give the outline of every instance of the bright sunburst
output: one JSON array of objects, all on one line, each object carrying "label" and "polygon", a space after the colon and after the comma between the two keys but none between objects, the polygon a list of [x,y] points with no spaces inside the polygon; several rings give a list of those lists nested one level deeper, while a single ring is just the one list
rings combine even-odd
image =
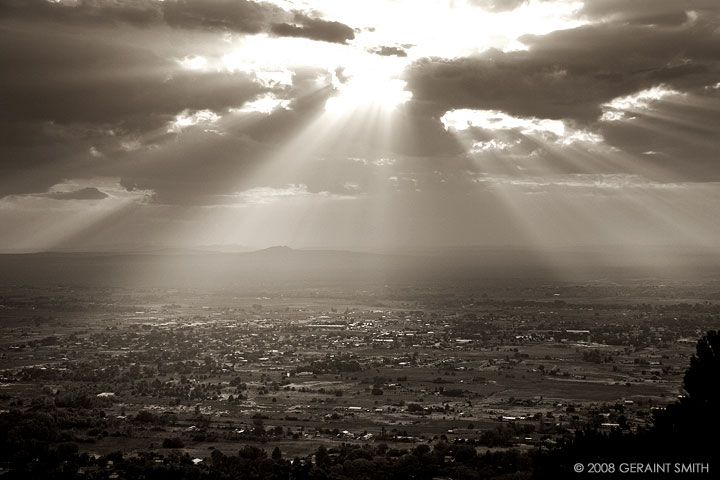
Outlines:
[{"label": "bright sunburst", "polygon": [[336,83],[337,94],[327,100],[325,107],[326,111],[341,114],[355,111],[361,108],[379,108],[385,110],[390,110],[412,99],[412,93],[405,90],[406,82],[400,79],[390,78],[371,71],[361,73],[354,76],[345,83]]},{"label": "bright sunburst", "polygon": [[89,245],[115,241],[199,244],[382,246],[513,243],[532,246],[607,242],[712,244],[717,235],[718,134],[720,109],[719,58],[715,52],[720,6],[704,0],[638,2],[553,0],[259,0],[255,1],[173,0],[140,2],[132,0],[9,2],[0,19],[0,60],[3,64],[0,164],[0,249],[24,244],[46,249],[73,240]]}]

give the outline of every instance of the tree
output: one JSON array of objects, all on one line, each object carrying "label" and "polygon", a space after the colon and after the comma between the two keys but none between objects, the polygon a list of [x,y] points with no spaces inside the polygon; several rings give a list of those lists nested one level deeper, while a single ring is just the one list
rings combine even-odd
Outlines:
[{"label": "tree", "polygon": [[418,445],[413,451],[413,454],[418,457],[422,457],[428,454],[431,450],[429,446],[425,444],[420,444],[422,445]]},{"label": "tree", "polygon": [[327,450],[325,446],[320,445],[316,451],[315,455],[316,463],[321,468],[326,466],[330,463],[330,458]]},{"label": "tree", "polygon": [[248,460],[261,460],[267,457],[266,451],[262,449],[255,446],[249,445],[244,445],[238,452],[238,457]]},{"label": "tree", "polygon": [[176,437],[171,437],[173,438],[167,438],[163,440],[162,447],[165,448],[184,448],[184,443],[180,438]]},{"label": "tree", "polygon": [[685,374],[683,386],[688,394],[677,402],[669,405],[663,410],[654,410],[654,427],[653,432],[657,438],[679,450],[691,454],[700,455],[704,452],[710,455],[715,445],[707,440],[720,429],[720,333],[716,331],[708,331],[696,344],[696,354],[691,358],[690,365]]},{"label": "tree", "polygon": [[280,449],[276,446],[272,452],[271,456],[272,460],[278,461],[282,459],[282,453]]},{"label": "tree", "polygon": [[704,407],[716,407],[715,414],[720,413],[717,409],[720,405],[720,331],[708,331],[696,344],[696,354],[690,359],[690,366],[684,375],[684,387],[693,402]]}]

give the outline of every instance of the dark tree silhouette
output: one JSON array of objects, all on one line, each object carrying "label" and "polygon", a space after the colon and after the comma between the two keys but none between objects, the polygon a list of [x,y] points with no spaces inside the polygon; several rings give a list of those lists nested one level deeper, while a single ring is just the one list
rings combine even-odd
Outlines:
[{"label": "dark tree silhouette", "polygon": [[684,377],[684,387],[692,401],[698,405],[720,407],[720,331],[710,331],[697,342],[696,353],[690,360],[690,366]]},{"label": "dark tree silhouette", "polygon": [[684,388],[688,394],[677,402],[654,412],[654,427],[651,431],[657,444],[661,442],[672,447],[672,452],[693,456],[703,456],[714,454],[716,443],[713,439],[720,431],[720,332],[710,331],[697,342],[696,353],[690,360],[690,365],[684,377]]},{"label": "dark tree silhouette", "polygon": [[578,431],[572,441],[560,443],[555,450],[535,456],[534,478],[571,478],[576,480],[581,477],[571,469],[575,462],[664,462],[711,463],[710,471],[716,471],[717,443],[716,437],[720,432],[720,332],[708,331],[697,343],[695,355],[691,358],[689,367],[686,372],[683,385],[687,395],[666,407],[653,410],[653,426],[634,433],[624,433],[619,428],[607,434],[591,428]]}]

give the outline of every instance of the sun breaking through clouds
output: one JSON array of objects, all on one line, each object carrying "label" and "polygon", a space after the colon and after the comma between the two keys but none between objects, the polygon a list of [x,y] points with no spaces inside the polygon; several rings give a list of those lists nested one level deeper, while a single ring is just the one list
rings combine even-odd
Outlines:
[{"label": "sun breaking through clouds", "polygon": [[585,0],[370,0],[358,3],[324,0],[5,0],[0,6],[0,247],[7,251],[125,247],[222,245],[320,247],[364,249],[470,245],[511,245],[540,250],[554,246],[623,245],[669,245],[716,248],[720,233],[720,57],[720,3],[713,0]]}]

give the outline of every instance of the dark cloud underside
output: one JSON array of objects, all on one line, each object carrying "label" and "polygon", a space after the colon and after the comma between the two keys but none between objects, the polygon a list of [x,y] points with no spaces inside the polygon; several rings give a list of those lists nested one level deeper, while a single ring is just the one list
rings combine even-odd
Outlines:
[{"label": "dark cloud underside", "polygon": [[[154,191],[158,203],[189,205],[221,203],[239,189],[260,186],[245,179],[322,112],[330,91],[319,69],[287,66],[292,72],[292,85],[269,87],[251,73],[181,69],[177,60],[196,54],[210,57],[226,32],[294,37],[354,46],[355,32],[348,25],[287,11],[269,3],[240,0],[168,0],[161,2],[138,0],[83,0],[58,4],[40,0],[0,0],[0,192],[0,196],[44,192],[64,180],[97,176],[119,178],[123,188]],[[717,105],[717,90],[706,90],[720,80],[719,2],[706,0],[586,0],[580,16],[594,23],[579,28],[520,38],[529,50],[509,52],[490,50],[469,57],[420,59],[403,73],[413,98],[401,107],[387,149],[400,156],[431,159],[445,173],[466,159],[467,147],[441,125],[442,114],[453,109],[494,109],[516,116],[560,119],[603,135],[609,144],[638,156],[652,150],[646,160],[685,173],[677,179],[720,179],[719,146],[705,126],[720,124],[718,109],[659,104],[655,113],[637,114],[635,122],[599,123],[603,103],[662,83]],[[287,110],[234,116],[228,111],[267,94],[291,101]],[[178,114],[192,115],[204,109],[219,117],[213,125],[190,125],[176,131],[169,128]],[[345,179],[339,169],[327,183],[307,176],[301,180],[312,191],[345,192]],[[105,193],[90,187],[76,191],[48,193],[47,198],[100,200]],[[526,3],[521,0],[475,0],[476,6],[496,12],[513,10]],[[411,45],[389,43],[372,51],[376,55],[405,57]],[[667,118],[695,119],[681,128]],[[478,139],[491,141],[498,133],[487,131]],[[281,188],[287,181],[262,179]],[[535,143],[522,152],[528,155],[539,148]],[[339,69],[336,76],[343,82],[351,81]],[[127,41],[136,34],[149,41]],[[174,45],[181,36],[186,44]]]},{"label": "dark cloud underside", "polygon": [[93,187],[88,187],[80,189],[66,192],[55,192],[39,195],[43,197],[58,200],[101,200],[108,197],[107,194]]},{"label": "dark cloud underside", "polygon": [[296,14],[294,18],[294,23],[280,23],[272,25],[271,32],[276,35],[290,37],[298,37],[327,42],[344,44],[355,38],[354,30],[346,25],[339,22],[327,21],[311,18],[301,14]]},{"label": "dark cloud underside", "polygon": [[[12,73],[0,77],[2,105],[0,120],[16,122],[38,122],[112,124],[118,122],[125,128],[146,130],[164,124],[169,116],[185,109],[217,109],[241,105],[246,100],[263,91],[248,75],[217,72],[184,72],[179,70],[176,60],[161,57],[152,51],[106,41],[97,36],[79,36],[50,31],[36,32],[0,28],[0,63],[13,66]],[[20,43],[23,49],[15,48]]]},{"label": "dark cloud underside", "polygon": [[371,52],[381,56],[388,56],[407,57],[407,52],[403,48],[390,46],[382,46],[378,48]]},{"label": "dark cloud underside", "polygon": [[[190,72],[181,70],[175,60],[145,49],[118,42],[92,31],[79,35],[66,33],[59,29],[46,28],[42,31],[0,26],[0,63],[13,66],[0,79],[0,196],[16,193],[41,192],[62,179],[91,174],[116,175],[118,170],[111,157],[128,156],[121,149],[123,142],[132,141],[151,144],[163,143],[168,136],[167,125],[180,112],[202,110],[220,111],[239,106],[267,90],[248,74],[212,71]],[[100,158],[89,154],[91,147],[112,156]]]},{"label": "dark cloud underside", "polygon": [[162,2],[143,0],[81,0],[71,3],[54,3],[43,0],[7,0],[0,4],[0,18],[30,21],[44,21],[82,26],[105,26],[113,24],[127,24],[139,27],[147,27],[165,24],[174,28],[232,32],[254,34],[270,31],[277,36],[299,37],[328,42],[344,43],[354,37],[353,29],[342,23],[313,18],[300,14],[292,14],[270,3],[245,0],[166,0]]},{"label": "dark cloud underside", "polygon": [[406,77],[415,101],[437,114],[456,108],[495,109],[517,115],[591,122],[597,120],[601,112],[601,103],[662,83],[685,89],[701,88],[716,82],[720,71],[720,52],[717,33],[710,28],[656,29],[626,25],[608,25],[602,24],[555,32],[545,36],[523,37],[530,50],[505,53],[493,50],[474,56],[449,60],[433,58],[419,60],[407,70]]},{"label": "dark cloud underside", "polygon": [[586,0],[581,11],[582,14],[594,19],[641,25],[649,25],[668,26],[681,24],[689,20],[689,12],[695,12],[701,14],[717,12],[718,4],[717,0],[634,0],[630,1],[624,0]]}]

